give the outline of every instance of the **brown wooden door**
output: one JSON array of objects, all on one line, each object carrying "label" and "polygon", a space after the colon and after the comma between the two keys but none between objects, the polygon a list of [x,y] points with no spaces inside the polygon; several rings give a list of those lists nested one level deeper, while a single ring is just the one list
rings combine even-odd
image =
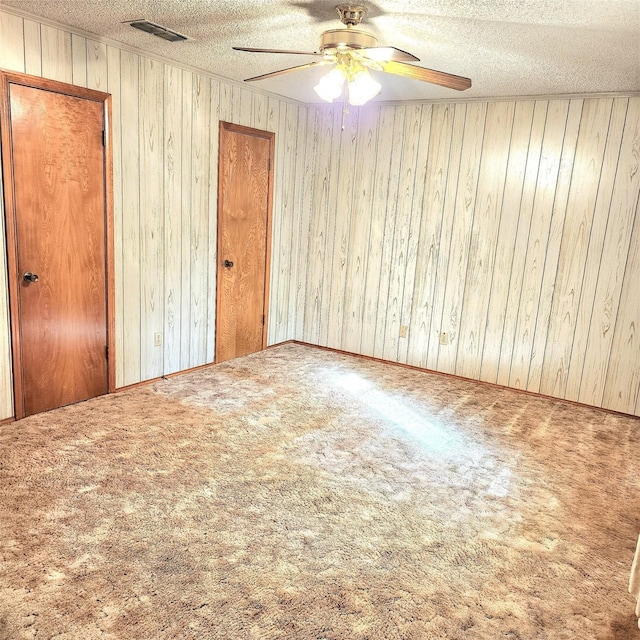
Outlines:
[{"label": "brown wooden door", "polygon": [[16,416],[29,415],[108,393],[109,387],[108,346],[107,237],[105,149],[104,145],[105,113],[104,101],[69,95],[45,88],[7,82],[5,90],[10,130],[9,151],[13,217],[7,215],[15,237],[15,263],[10,271],[14,278],[12,326],[14,353],[19,368],[14,370],[21,396],[16,398]]},{"label": "brown wooden door", "polygon": [[216,316],[216,363],[264,349],[266,345],[267,305],[269,272],[270,226],[272,183],[271,167],[275,134],[221,122],[219,155],[217,309]]}]

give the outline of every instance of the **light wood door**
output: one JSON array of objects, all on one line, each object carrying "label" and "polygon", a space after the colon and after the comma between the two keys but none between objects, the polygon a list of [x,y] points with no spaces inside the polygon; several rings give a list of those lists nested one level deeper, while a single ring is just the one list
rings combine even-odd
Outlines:
[{"label": "light wood door", "polygon": [[7,233],[14,236],[15,254],[12,261],[12,327],[16,384],[16,416],[29,415],[104,394],[109,391],[108,270],[106,156],[104,143],[105,115],[104,93],[93,99],[58,92],[50,85],[38,87],[9,82],[4,85],[10,136],[7,145],[3,144],[3,155],[9,162],[11,202],[7,214]]},{"label": "light wood door", "polygon": [[216,363],[261,350],[266,346],[267,303],[268,294],[272,184],[271,168],[275,134],[221,122],[220,127],[218,215],[218,259],[216,337]]}]

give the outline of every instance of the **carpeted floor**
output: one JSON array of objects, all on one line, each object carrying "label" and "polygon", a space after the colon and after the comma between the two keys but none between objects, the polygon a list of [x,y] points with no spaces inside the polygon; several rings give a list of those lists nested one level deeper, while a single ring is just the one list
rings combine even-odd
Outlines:
[{"label": "carpeted floor", "polygon": [[289,639],[300,640],[565,639],[630,639],[640,637],[627,585],[634,547],[640,528],[640,420],[293,344],[287,344],[234,361],[33,417],[0,428],[0,639]]}]

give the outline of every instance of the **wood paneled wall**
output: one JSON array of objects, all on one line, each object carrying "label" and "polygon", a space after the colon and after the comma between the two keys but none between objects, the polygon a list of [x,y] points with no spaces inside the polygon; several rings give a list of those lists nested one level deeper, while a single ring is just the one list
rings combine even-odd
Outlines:
[{"label": "wood paneled wall", "polygon": [[[306,107],[182,68],[5,11],[0,11],[0,67],[110,92],[113,97],[114,198],[116,271],[116,385],[123,386],[214,361],[215,319],[218,124],[222,120],[276,132],[273,272],[280,275],[273,287],[270,308],[273,319],[272,342],[277,319],[281,326],[290,310],[279,308],[276,297],[289,287],[290,251],[277,242],[281,236],[288,240],[292,222],[297,166],[296,145],[303,141],[297,130],[306,123]],[[0,419],[13,416],[4,232],[0,245]],[[154,346],[154,333],[163,335],[163,346]]]},{"label": "wood paneled wall", "polygon": [[640,415],[640,97],[595,98],[369,106],[351,111],[342,130],[340,109],[309,109],[300,170],[306,175],[295,201],[300,205],[299,220],[290,228],[291,268],[289,324],[278,334],[313,343]]},{"label": "wood paneled wall", "polygon": [[[640,97],[503,101],[442,104],[368,105],[343,116],[340,108],[302,106],[0,10],[0,67],[96,88],[113,94],[114,197],[115,201],[117,385],[122,386],[213,361],[214,354],[218,121],[223,120],[276,132],[276,152],[269,344],[296,339],[640,415],[640,214]],[[6,293],[0,296],[0,419],[13,415]],[[0,291],[6,292],[6,264],[0,259]],[[164,345],[154,347],[154,333],[163,333]]]}]

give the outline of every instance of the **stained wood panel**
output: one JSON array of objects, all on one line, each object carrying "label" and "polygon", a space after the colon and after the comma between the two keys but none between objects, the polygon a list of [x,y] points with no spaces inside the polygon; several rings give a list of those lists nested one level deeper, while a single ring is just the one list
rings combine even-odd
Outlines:
[{"label": "stained wood panel", "polygon": [[81,36],[75,34],[71,34],[72,68],[73,85],[87,87],[87,62],[86,39]]},{"label": "stained wood panel", "polygon": [[373,197],[374,173],[365,163],[361,162],[362,157],[374,158],[377,154],[377,132],[378,120],[375,112],[362,110],[359,115],[358,124],[358,139],[356,143],[357,156],[353,161],[354,171],[354,195],[350,219],[349,240],[346,249],[347,264],[346,266],[341,348],[348,351],[359,352],[361,339],[361,329],[363,322],[363,298],[361,293],[365,285],[367,273],[369,237],[371,224],[371,210]]},{"label": "stained wood panel", "polygon": [[[512,157],[517,154],[526,157],[523,184],[514,183],[512,191],[504,195],[511,204],[518,204],[518,223],[512,261],[507,306],[509,313],[505,315],[501,349],[498,364],[497,384],[519,386],[522,374],[517,371],[523,360],[520,354],[523,318],[521,312],[521,302],[526,274],[525,267],[527,256],[527,249],[532,218],[534,202],[548,106],[545,101],[535,101],[529,139],[517,150],[513,150]],[[515,209],[510,209],[511,215],[515,214]],[[514,362],[516,371],[512,372]]]},{"label": "stained wood panel", "polygon": [[351,225],[354,207],[353,202],[357,188],[354,178],[356,170],[356,158],[359,139],[358,135],[360,115],[360,110],[354,110],[343,116],[341,108],[335,107],[334,112],[341,120],[337,128],[340,133],[340,161],[338,165],[337,212],[334,233],[334,250],[329,263],[331,271],[331,294],[332,303],[328,308],[327,328],[327,344],[341,344],[343,328],[345,323],[345,291],[347,283],[347,274],[348,248],[350,244]]},{"label": "stained wood panel", "polygon": [[113,224],[115,260],[114,264],[116,325],[115,330],[115,343],[116,353],[115,362],[116,368],[115,372],[116,386],[121,386],[124,376],[124,365],[125,359],[123,334],[121,324],[124,290],[121,250],[123,243],[123,188],[122,165],[122,116],[121,112],[122,90],[120,79],[121,70],[120,59],[120,50],[114,47],[108,47],[107,54],[107,67],[108,71],[107,90],[112,96],[112,121],[111,125],[112,137],[113,179]]},{"label": "stained wood panel", "polygon": [[[420,228],[413,290],[409,292],[413,300],[407,354],[407,363],[417,366],[427,367],[427,359],[432,329],[437,269],[442,245],[442,230],[447,178],[448,178],[454,109],[453,105],[443,104],[433,106],[429,128],[429,140],[427,148],[421,151],[418,159],[423,159],[426,174],[424,178],[424,194],[417,213],[420,221]],[[430,216],[422,215],[425,208],[429,208]]]},{"label": "stained wood panel", "polygon": [[480,375],[480,370],[487,318],[487,311],[491,294],[490,279],[493,273],[507,165],[511,130],[514,112],[514,103],[502,102],[488,105],[483,140],[483,148],[475,203],[475,212],[470,240],[467,272],[465,278],[466,283],[461,316],[459,341],[456,357],[456,374],[477,379]]},{"label": "stained wood panel", "polygon": [[363,289],[353,294],[362,296],[363,313],[363,322],[360,333],[360,347],[359,352],[365,355],[374,355],[381,272],[385,226],[387,214],[386,204],[387,188],[389,180],[391,149],[392,145],[388,133],[393,130],[395,116],[394,109],[390,107],[370,107],[377,110],[378,127],[377,154],[370,158],[367,166],[373,174],[372,193],[369,232],[365,249],[367,256],[367,266]]},{"label": "stained wood panel", "polygon": [[554,101],[547,105],[545,126],[539,158],[536,163],[536,176],[534,188],[530,192],[531,213],[528,228],[527,243],[524,249],[525,260],[519,299],[518,320],[510,372],[510,385],[517,388],[526,389],[529,381],[530,367],[535,337],[536,324],[540,310],[542,294],[541,287],[545,271],[545,262],[549,247],[549,233],[562,150],[562,143],[569,105],[567,101]]},{"label": "stained wood panel", "polygon": [[40,30],[42,53],[41,60],[43,77],[69,83],[73,83],[73,64],[69,64],[72,57],[71,33],[62,30],[48,25],[42,24]]},{"label": "stained wood panel", "polygon": [[[440,236],[435,286],[433,292],[432,327],[428,332],[430,336],[425,364],[427,368],[436,370],[438,366],[438,357],[440,345],[439,339],[441,332],[446,332],[443,314],[447,281],[446,274],[448,270],[455,208],[456,192],[460,171],[460,161],[467,108],[467,104],[455,104],[453,108],[453,117],[450,142],[447,150],[448,156],[448,164],[446,180],[444,186],[442,218],[442,228]],[[439,125],[432,122],[432,127]]]},{"label": "stained wood panel", "polygon": [[0,68],[13,71],[21,72],[25,71],[23,20],[17,16],[6,13],[0,12],[0,44]]},{"label": "stained wood panel", "polygon": [[[609,358],[612,352],[612,345],[619,308],[626,263],[621,260],[600,260],[600,268],[593,306],[593,310],[583,363],[578,400],[585,403],[600,406],[602,402]],[[638,194],[640,190],[640,98],[632,98],[628,103],[624,128],[610,210],[620,214],[616,216],[610,216],[603,247],[603,257],[628,255],[634,221],[638,213]]]},{"label": "stained wood panel", "polygon": [[[401,325],[409,326],[413,325],[414,297],[414,291],[416,287],[416,280],[419,276],[418,271],[418,260],[422,253],[420,249],[421,231],[423,223],[422,211],[424,204],[425,189],[429,166],[427,161],[431,134],[432,110],[432,105],[420,105],[420,122],[418,126],[417,136],[416,163],[412,196],[409,205],[411,209],[411,224],[408,236],[406,262],[408,267],[405,271],[401,312],[400,310]],[[399,361],[408,362],[410,357],[409,344],[412,336],[408,335],[399,339],[397,357]],[[426,256],[432,255],[430,250]],[[419,358],[420,350],[416,353]]]},{"label": "stained wood panel", "polygon": [[544,361],[545,347],[548,331],[556,277],[569,194],[571,183],[572,165],[578,138],[583,106],[583,100],[573,100],[569,107],[564,135],[558,178],[546,248],[546,256],[533,343],[530,359],[527,390],[539,390],[541,372]]},{"label": "stained wood panel", "polygon": [[612,344],[612,349],[608,364],[602,406],[619,411],[638,414],[640,394],[640,280],[637,276],[640,272],[640,212],[636,206],[632,236],[626,266]]},{"label": "stained wood panel", "polygon": [[24,33],[24,39],[25,73],[38,76],[42,75],[42,66],[41,27],[40,23],[25,19],[23,27]]},{"label": "stained wood panel", "polygon": [[420,137],[422,109],[420,105],[410,105],[404,110],[402,121],[398,118],[402,136],[395,138],[396,146],[401,149],[400,165],[398,169],[399,180],[395,197],[395,211],[390,207],[391,201],[387,205],[393,221],[393,234],[387,241],[391,249],[388,266],[389,278],[389,292],[387,297],[386,318],[381,354],[384,359],[395,361],[398,355],[400,326],[410,319],[404,316],[404,285],[408,275],[415,270],[415,252],[409,263],[409,252],[415,236],[414,228],[412,224],[415,181],[416,159]]},{"label": "stained wood panel", "polygon": [[593,308],[597,284],[601,270],[605,270],[610,263],[602,264],[602,257],[604,253],[604,243],[609,217],[614,186],[621,150],[621,141],[627,112],[628,100],[618,100],[613,103],[606,140],[602,169],[600,173],[599,185],[594,205],[593,218],[587,251],[587,258],[583,275],[581,292],[576,313],[576,322],[566,383],[565,397],[572,400],[578,400],[583,373],[589,330],[593,315]]},{"label": "stained wood panel", "polygon": [[[495,257],[490,288],[490,298],[483,343],[480,380],[496,383],[501,357],[505,351],[511,352],[515,322],[511,322],[512,331],[510,335],[505,337],[507,322],[513,318],[514,296],[519,295],[520,285],[513,267],[516,258],[514,249],[519,228],[522,193],[528,155],[521,150],[528,148],[532,127],[534,102],[516,103],[510,132],[508,161],[506,169],[503,196],[500,205],[500,218]],[[515,275],[515,284],[512,289],[512,279]]]},{"label": "stained wood panel", "polygon": [[182,128],[183,124],[183,71],[175,67],[168,67],[165,72],[164,85],[165,120],[164,125],[164,198],[165,224],[164,242],[165,264],[164,301],[164,372],[173,373],[181,370],[181,343],[182,321],[181,293],[182,283],[182,238],[183,204],[182,194],[183,168]]},{"label": "stained wood panel", "polygon": [[554,301],[550,318],[540,389],[542,393],[564,397],[573,341],[575,335],[577,311],[582,290],[590,235],[593,224],[593,215],[599,180],[602,169],[606,136],[611,116],[612,100],[586,100],[584,106],[574,165],[553,297]]},{"label": "stained wood panel", "polygon": [[118,332],[122,337],[123,358],[122,367],[122,379],[117,382],[122,385],[133,384],[143,379],[142,375],[141,354],[142,274],[140,259],[140,219],[141,215],[140,194],[141,169],[139,139],[138,135],[140,111],[139,56],[122,50],[120,83],[121,91],[121,135],[123,141],[135,141],[123,144],[121,157],[122,173],[121,191],[122,195],[122,245],[116,248],[116,264],[121,263],[122,306],[116,310]]},{"label": "stained wood panel", "polygon": [[462,148],[460,156],[460,166],[454,204],[455,215],[453,221],[442,321],[442,330],[449,336],[445,345],[441,343],[438,355],[438,370],[454,374],[456,370],[456,359],[463,308],[464,292],[467,283],[466,276],[472,227],[474,218],[481,153],[484,136],[487,104],[476,103],[467,105]]}]

